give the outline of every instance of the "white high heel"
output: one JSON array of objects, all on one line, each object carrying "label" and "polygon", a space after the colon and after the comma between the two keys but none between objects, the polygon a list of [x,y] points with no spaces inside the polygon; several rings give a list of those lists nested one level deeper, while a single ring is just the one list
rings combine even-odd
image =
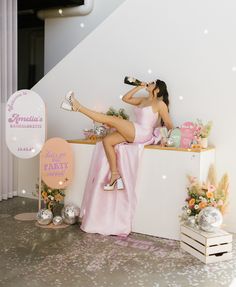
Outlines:
[{"label": "white high heel", "polygon": [[65,101],[62,102],[60,107],[65,110],[68,111],[73,111],[72,106],[68,103]]},{"label": "white high heel", "polygon": [[123,190],[124,188],[124,186],[123,181],[121,177],[117,178],[116,180],[114,180],[112,184],[108,184],[104,186],[104,190],[107,191],[115,190],[114,189],[116,186],[117,190]]},{"label": "white high heel", "polygon": [[74,93],[73,91],[69,91],[65,96],[65,100],[63,100],[63,102],[61,104],[61,108],[67,111],[79,111],[80,107],[79,106],[76,110],[74,109],[73,108],[73,103],[72,99],[74,98]]}]

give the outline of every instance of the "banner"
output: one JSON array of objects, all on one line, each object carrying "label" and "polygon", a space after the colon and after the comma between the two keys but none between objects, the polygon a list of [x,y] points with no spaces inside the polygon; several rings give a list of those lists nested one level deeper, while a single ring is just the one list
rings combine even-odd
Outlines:
[{"label": "banner", "polygon": [[40,167],[42,179],[49,187],[56,189],[56,188],[61,189],[65,188],[70,185],[72,180],[73,174],[73,152],[71,146],[68,142],[61,138],[51,138],[44,145],[40,155]]},{"label": "banner", "polygon": [[45,115],[45,105],[43,101],[39,95],[33,91],[29,90],[19,90],[12,95],[9,99],[6,106],[6,142],[9,149],[14,155],[20,158],[31,158],[35,156],[40,152],[45,141],[46,132]]}]

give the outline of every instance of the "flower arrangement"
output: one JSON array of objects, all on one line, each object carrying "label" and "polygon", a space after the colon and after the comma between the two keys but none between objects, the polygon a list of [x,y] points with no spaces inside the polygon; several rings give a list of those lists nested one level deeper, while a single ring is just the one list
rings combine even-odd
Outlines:
[{"label": "flower arrangement", "polygon": [[225,213],[228,205],[229,185],[229,179],[227,174],[223,175],[219,183],[217,184],[215,173],[215,169],[212,165],[209,170],[208,176],[207,183],[201,183],[194,177],[188,176],[189,183],[187,187],[187,192],[188,196],[186,199],[186,203],[183,209],[182,220],[186,220],[193,215],[197,220],[197,216],[202,209],[208,206],[212,206],[219,209],[223,215]]},{"label": "flower arrangement", "polygon": [[196,137],[199,138],[206,138],[208,137],[210,133],[212,128],[212,123],[213,125],[212,121],[209,121],[205,124],[204,125],[202,121],[198,119],[196,123]]},{"label": "flower arrangement", "polygon": [[112,107],[110,107],[108,111],[107,110],[106,115],[109,115],[119,117],[124,119],[127,120],[129,119],[129,117],[125,111],[126,110],[122,108],[117,111],[117,110]]},{"label": "flower arrangement", "polygon": [[[62,202],[64,201],[65,193],[65,189],[53,189],[46,185],[47,184],[43,181],[41,181],[41,195],[43,200],[45,204],[47,209],[51,210],[53,212],[58,205]],[[36,184],[36,189],[38,195],[39,189],[39,184]]]}]

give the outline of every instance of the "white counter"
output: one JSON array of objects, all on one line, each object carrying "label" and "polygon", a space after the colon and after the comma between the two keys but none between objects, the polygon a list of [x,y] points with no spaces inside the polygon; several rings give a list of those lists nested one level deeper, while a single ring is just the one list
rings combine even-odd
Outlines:
[{"label": "white counter", "polygon": [[[186,188],[187,182],[187,175],[195,176],[202,181],[206,180],[209,167],[215,160],[215,150],[211,148],[203,150],[167,148],[163,148],[156,146],[146,146],[145,148],[140,166],[136,190],[138,199],[133,225],[132,231],[155,236],[179,240],[180,234],[179,216],[182,212],[182,207],[185,203],[187,195]],[[81,204],[89,167],[94,147],[94,143],[89,141],[81,141],[70,141],[75,155],[75,176],[72,185],[68,188],[65,200],[65,204],[69,203],[73,203],[80,206]]]}]

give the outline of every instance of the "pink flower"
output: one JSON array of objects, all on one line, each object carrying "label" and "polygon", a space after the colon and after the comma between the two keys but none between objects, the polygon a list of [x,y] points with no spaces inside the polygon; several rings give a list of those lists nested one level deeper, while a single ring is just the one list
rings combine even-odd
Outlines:
[{"label": "pink flower", "polygon": [[224,204],[223,200],[220,199],[217,203],[218,206],[222,206]]},{"label": "pink flower", "polygon": [[210,184],[208,186],[208,191],[210,192],[214,192],[216,189],[214,185]]}]

